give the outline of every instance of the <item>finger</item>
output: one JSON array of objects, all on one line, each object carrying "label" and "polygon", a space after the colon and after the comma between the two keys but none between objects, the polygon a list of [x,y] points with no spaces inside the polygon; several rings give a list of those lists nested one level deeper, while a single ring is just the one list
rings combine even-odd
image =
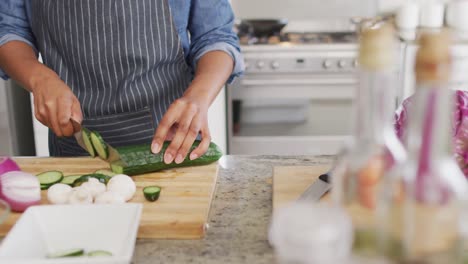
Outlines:
[{"label": "finger", "polygon": [[177,160],[176,163],[181,163],[184,159],[184,157],[180,155],[175,156],[178,152],[188,133],[190,128],[196,112],[188,109],[183,113],[183,119],[178,123],[178,127],[175,135],[167,149],[166,149],[164,157],[164,163],[169,164],[175,159]]},{"label": "finger", "polygon": [[205,154],[209,147],[211,142],[211,137],[208,126],[206,125],[202,130],[202,139],[198,147],[193,150],[190,155],[190,160],[194,160],[201,156]]},{"label": "finger", "polygon": [[69,136],[73,135],[74,129],[73,125],[70,121],[72,110],[73,101],[72,98],[68,97],[69,98],[63,98],[58,101],[57,110],[57,115],[59,126],[61,131],[64,136]]},{"label": "finger", "polygon": [[37,109],[38,117],[41,118],[37,120],[39,120],[46,126],[50,128],[51,127],[48,115],[47,106],[45,105],[45,101],[43,97],[42,96],[38,96],[37,99]]},{"label": "finger", "polygon": [[71,117],[76,121],[81,124],[83,120],[83,116],[82,114],[81,107],[80,103],[76,97],[75,97],[72,104],[71,113]]},{"label": "finger", "polygon": [[48,125],[45,121],[43,117],[44,110],[42,110],[40,106],[41,106],[41,102],[38,96],[34,96],[34,114],[36,119],[43,124],[43,125],[48,126]]},{"label": "finger", "polygon": [[153,139],[151,147],[152,152],[156,154],[159,153],[167,136],[168,132],[176,121],[177,121],[178,116],[177,114],[180,110],[176,108],[178,107],[173,107],[173,105],[171,105],[166,113],[161,120],[158,126]]},{"label": "finger", "polygon": [[186,137],[183,142],[182,145],[178,151],[175,162],[178,164],[182,163],[183,161],[186,157],[191,148],[199,133],[200,129],[200,122],[198,117],[195,117],[193,120]]},{"label": "finger", "polygon": [[47,114],[49,122],[49,124],[56,136],[61,137],[63,136],[58,120],[57,106],[55,102],[53,101],[46,101],[45,104],[47,108]]}]

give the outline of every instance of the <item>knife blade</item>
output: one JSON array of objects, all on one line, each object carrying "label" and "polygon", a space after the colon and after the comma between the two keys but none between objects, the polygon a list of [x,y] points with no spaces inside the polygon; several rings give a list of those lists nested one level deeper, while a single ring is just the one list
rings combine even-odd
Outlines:
[{"label": "knife blade", "polygon": [[72,118],[70,119],[73,126],[74,130],[75,131],[74,136],[79,146],[83,148],[83,149],[87,151],[87,149],[83,139],[82,133],[81,129],[82,130],[81,124]]},{"label": "knife blade", "polygon": [[310,185],[301,195],[298,199],[298,201],[317,201],[317,202],[327,193],[328,193],[331,188],[331,184],[330,180],[329,173],[325,173],[325,174],[320,175],[317,180]]},{"label": "knife blade", "polygon": [[[85,129],[89,132],[89,129],[86,128],[81,126],[81,124],[72,118],[70,119],[73,125],[75,131],[74,136],[79,146],[81,146],[87,152],[89,151],[88,150],[85,143],[84,142],[82,130]],[[110,163],[116,161],[121,160],[120,155],[117,150],[110,145],[106,142],[102,142],[106,145],[108,152],[108,158],[103,160]]]}]

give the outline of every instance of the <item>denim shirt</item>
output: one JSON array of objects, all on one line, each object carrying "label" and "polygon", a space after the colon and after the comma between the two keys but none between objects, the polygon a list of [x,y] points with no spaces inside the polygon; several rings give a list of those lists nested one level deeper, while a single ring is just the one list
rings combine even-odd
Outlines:
[{"label": "denim shirt", "polygon": [[[198,60],[207,52],[217,50],[225,52],[233,58],[235,64],[233,72],[228,81],[228,84],[232,82],[234,78],[239,76],[243,73],[244,65],[240,52],[239,42],[237,36],[233,30],[234,16],[229,0],[168,0],[171,10],[173,19],[179,35],[187,63],[191,66],[192,70],[195,71]],[[16,40],[24,42],[30,45],[37,52],[34,36],[29,23],[31,20],[31,0],[0,0],[0,46],[10,41]],[[0,67],[0,76],[4,79],[9,78]]]}]

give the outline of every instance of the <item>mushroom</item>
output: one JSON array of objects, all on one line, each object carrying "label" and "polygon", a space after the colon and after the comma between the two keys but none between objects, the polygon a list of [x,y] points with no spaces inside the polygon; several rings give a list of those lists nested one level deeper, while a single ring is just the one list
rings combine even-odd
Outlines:
[{"label": "mushroom", "polygon": [[102,193],[95,198],[95,203],[98,204],[108,204],[121,203],[125,203],[125,200],[123,196],[117,193],[108,191],[103,193]]},{"label": "mushroom", "polygon": [[87,182],[83,183],[81,186],[81,188],[85,188],[91,195],[93,198],[94,199],[98,196],[106,191],[106,185],[94,178],[89,178]]},{"label": "mushroom", "polygon": [[93,198],[90,192],[87,188],[75,187],[73,189],[69,198],[69,204],[89,204],[93,203]]},{"label": "mushroom", "polygon": [[47,196],[49,202],[53,204],[65,204],[68,202],[70,195],[72,191],[73,190],[71,186],[64,184],[59,183],[53,185],[48,189]]},{"label": "mushroom", "polygon": [[123,197],[125,201],[129,201],[134,195],[136,191],[136,186],[134,182],[131,177],[128,176],[123,174],[119,174],[112,177],[109,181],[107,185],[107,190],[110,192],[114,192],[122,196],[124,196]]}]

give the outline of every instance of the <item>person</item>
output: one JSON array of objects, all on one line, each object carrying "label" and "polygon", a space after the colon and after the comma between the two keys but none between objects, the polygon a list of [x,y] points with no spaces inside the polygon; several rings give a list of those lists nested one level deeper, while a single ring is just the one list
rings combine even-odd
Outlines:
[{"label": "person", "polygon": [[[136,1],[116,0],[1,0],[0,5],[0,73],[3,78],[12,78],[33,94],[35,116],[40,122],[49,127],[49,146],[51,156],[74,156],[87,154],[78,144],[73,136],[76,131],[71,121],[75,120],[91,130],[98,131],[109,144],[116,146],[150,143],[153,153],[160,153],[164,141],[172,141],[164,154],[164,163],[181,163],[186,156],[193,160],[203,155],[208,149],[211,139],[207,117],[208,109],[224,85],[242,74],[244,67],[237,36],[233,30],[234,15],[228,0],[142,0]],[[201,141],[200,145],[189,153],[191,146],[198,137]],[[39,54],[43,63],[38,60]]]}]

